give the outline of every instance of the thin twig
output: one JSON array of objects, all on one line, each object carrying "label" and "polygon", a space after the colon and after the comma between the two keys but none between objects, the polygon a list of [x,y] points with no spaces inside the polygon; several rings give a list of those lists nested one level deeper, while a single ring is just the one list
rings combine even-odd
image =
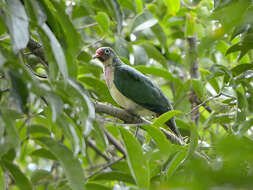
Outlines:
[{"label": "thin twig", "polygon": [[96,153],[102,157],[107,161],[111,160],[110,159],[110,158],[99,150],[94,144],[91,139],[87,139],[88,146],[92,148]]},{"label": "thin twig", "polygon": [[97,174],[100,173],[105,169],[120,161],[125,158],[124,156],[122,157],[110,162],[102,167],[102,168],[94,172],[90,175],[86,178],[88,179]]},{"label": "thin twig", "polygon": [[82,26],[76,29],[81,30],[88,28],[90,28],[90,27],[98,25],[98,23],[93,23],[89,24]]},{"label": "thin twig", "polygon": [[103,127],[102,128],[103,130],[110,143],[114,145],[114,147],[118,150],[125,156],[126,156],[126,151],[120,142]]},{"label": "thin twig", "polygon": [[199,104],[193,108],[190,112],[186,113],[186,115],[188,115],[192,113],[194,111],[208,102],[216,98],[221,96],[223,94],[221,93],[218,94],[214,96],[210,97],[200,104]]}]

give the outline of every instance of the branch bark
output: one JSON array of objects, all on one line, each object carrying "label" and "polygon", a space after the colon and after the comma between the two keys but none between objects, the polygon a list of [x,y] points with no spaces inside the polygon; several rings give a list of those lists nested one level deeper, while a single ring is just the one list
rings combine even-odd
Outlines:
[{"label": "branch bark", "polygon": [[[199,79],[200,75],[199,70],[199,61],[197,55],[197,40],[195,36],[191,36],[187,38],[188,46],[188,53],[190,68],[190,73],[191,79]],[[191,104],[191,120],[194,121],[197,126],[198,126],[198,121],[200,116],[199,109],[192,110],[198,106],[199,99],[193,88],[191,88],[190,97],[189,95],[189,100]]]},{"label": "branch bark", "polygon": [[[96,113],[104,113],[110,115],[119,119],[129,124],[138,124],[138,123],[142,124],[151,125],[152,123],[140,117],[135,116],[124,110],[113,106],[102,103],[97,102],[94,104],[95,106]],[[175,144],[184,145],[185,143],[179,138],[169,131],[163,128],[160,128],[160,130],[164,133],[168,140]]]}]

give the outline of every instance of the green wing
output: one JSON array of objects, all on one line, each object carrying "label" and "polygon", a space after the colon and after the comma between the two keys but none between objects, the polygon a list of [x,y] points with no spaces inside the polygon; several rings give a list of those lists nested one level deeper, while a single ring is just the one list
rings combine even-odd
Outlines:
[{"label": "green wing", "polygon": [[120,65],[115,67],[114,76],[114,83],[116,87],[122,94],[136,103],[147,109],[156,113],[161,114],[166,112],[171,109],[170,103],[166,97],[162,92],[157,85],[156,85],[147,77],[138,71],[131,67],[127,65]]}]

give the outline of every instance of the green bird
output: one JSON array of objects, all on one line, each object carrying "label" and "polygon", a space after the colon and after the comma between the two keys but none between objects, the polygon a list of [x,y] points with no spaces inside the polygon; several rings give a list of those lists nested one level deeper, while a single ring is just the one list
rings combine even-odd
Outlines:
[{"label": "green bird", "polygon": [[[96,50],[96,55],[92,57],[97,58],[104,64],[105,79],[111,95],[116,102],[122,107],[131,113],[138,115],[145,116],[150,115],[154,115],[158,116],[168,111],[173,109],[168,99],[157,85],[149,78],[140,72],[130,66],[123,63],[113,50],[112,48],[108,47],[102,47]],[[174,117],[166,122],[170,129],[179,137],[181,137],[180,133],[175,123]]]}]

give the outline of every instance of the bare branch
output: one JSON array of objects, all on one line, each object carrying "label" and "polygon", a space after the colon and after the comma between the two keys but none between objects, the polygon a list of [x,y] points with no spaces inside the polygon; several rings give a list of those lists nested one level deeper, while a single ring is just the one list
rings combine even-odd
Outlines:
[{"label": "bare branch", "polygon": [[89,24],[82,26],[76,29],[81,30],[82,30],[90,27],[98,25],[98,23],[93,23]]},{"label": "bare branch", "polygon": [[125,156],[121,157],[115,160],[110,162],[105,165],[100,169],[94,172],[89,176],[86,178],[88,179],[97,174],[100,173],[105,169],[120,161],[126,157],[123,157]]},{"label": "bare branch", "polygon": [[[200,75],[199,70],[199,63],[197,53],[197,40],[195,36],[190,36],[187,38],[188,46],[188,59],[190,67],[190,73],[191,79],[199,79]],[[195,122],[196,125],[198,125],[199,116],[200,116],[199,110],[197,106],[199,101],[198,97],[193,88],[192,87],[190,92],[189,99],[189,100],[191,104],[191,109],[193,110],[189,113],[191,113],[191,120]],[[197,108],[195,109],[192,108]]]},{"label": "bare branch", "polygon": [[[114,106],[96,102],[94,105],[95,105],[95,109],[97,113],[105,113],[112,116],[117,118],[125,122],[125,123],[134,124],[135,127],[137,123],[138,124],[140,125],[142,124],[149,125],[153,124],[151,122],[144,119],[131,114],[125,110],[115,107]],[[177,144],[183,145],[184,143],[181,139],[177,137],[173,134],[165,129],[161,128],[160,128],[161,130],[172,143]]]},{"label": "bare branch", "polygon": [[120,151],[125,157],[126,155],[126,151],[120,142],[103,127],[102,128],[110,143],[114,145],[116,149]]},{"label": "bare branch", "polygon": [[92,148],[96,153],[102,157],[107,161],[111,160],[110,159],[109,157],[100,151],[92,141],[91,139],[87,139],[88,146]]}]

